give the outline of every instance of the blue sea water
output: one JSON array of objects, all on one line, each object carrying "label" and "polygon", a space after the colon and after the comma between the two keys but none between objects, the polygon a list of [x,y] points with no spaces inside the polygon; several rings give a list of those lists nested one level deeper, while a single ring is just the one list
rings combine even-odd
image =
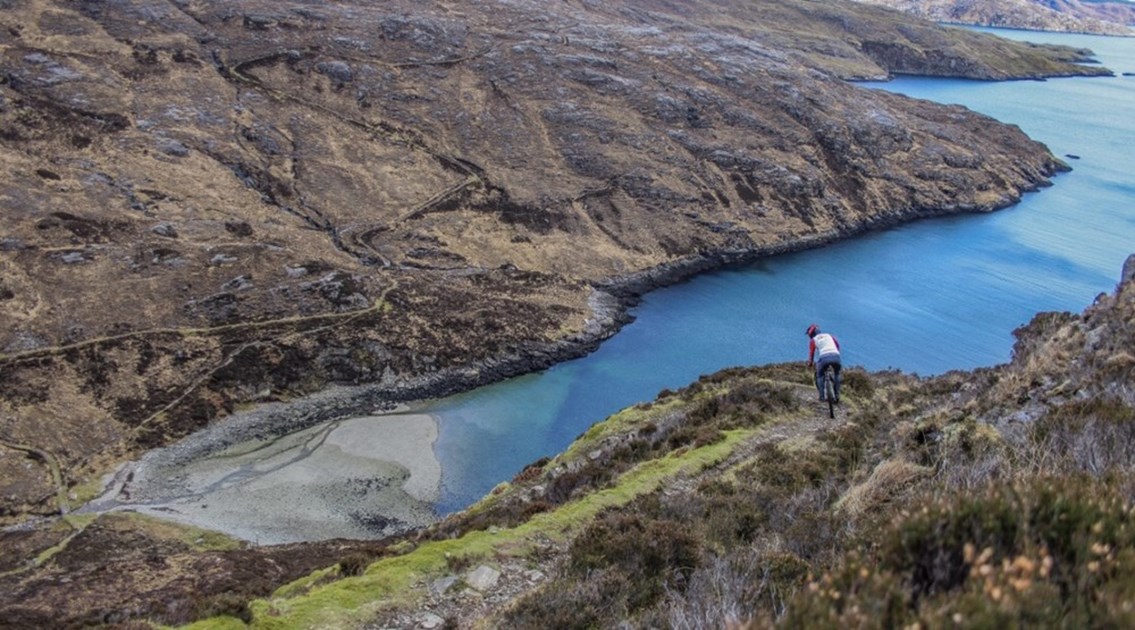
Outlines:
[{"label": "blue sea water", "polygon": [[1074,170],[1056,178],[1054,187],[1029,195],[1015,207],[992,214],[928,220],[811,251],[771,258],[747,267],[716,272],[647,295],[635,312],[636,320],[590,355],[546,370],[427,404],[424,410],[439,417],[439,437],[434,448],[442,466],[441,514],[463,508],[537,458],[558,453],[593,423],[632,403],[652,399],[662,388],[677,388],[724,367],[806,359],[805,328],[812,321],[838,336],[844,349],[845,363],[874,370],[892,367],[925,375],[1008,362],[1014,330],[1042,310],[1082,311],[1099,293],[1113,291],[1124,258],[1135,251],[1135,78],[1121,74],[1135,71],[1135,39],[998,31],[1002,36],[1088,47],[1118,76],[997,83],[913,78],[866,86],[947,103],[958,103],[1016,125],[1063,157]]}]

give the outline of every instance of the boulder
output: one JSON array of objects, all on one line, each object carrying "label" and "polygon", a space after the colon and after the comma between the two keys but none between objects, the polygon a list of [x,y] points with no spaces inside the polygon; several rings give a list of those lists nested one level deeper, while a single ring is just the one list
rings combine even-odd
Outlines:
[{"label": "boulder", "polygon": [[493,588],[497,583],[501,575],[500,571],[486,565],[481,565],[465,576],[465,582],[472,588],[480,592],[484,592]]}]

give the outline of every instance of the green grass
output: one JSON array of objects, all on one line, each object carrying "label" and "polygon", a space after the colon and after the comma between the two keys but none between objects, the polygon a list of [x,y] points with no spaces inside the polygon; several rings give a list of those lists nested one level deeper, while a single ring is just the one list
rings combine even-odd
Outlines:
[{"label": "green grass", "polygon": [[[535,515],[528,522],[513,528],[490,531],[472,531],[457,539],[424,543],[398,556],[381,559],[370,565],[362,575],[340,579],[328,584],[318,584],[327,577],[326,571],[313,574],[280,588],[271,598],[250,602],[253,618],[251,628],[320,628],[358,625],[385,609],[416,605],[424,595],[419,585],[428,580],[446,575],[455,559],[486,561],[499,557],[528,557],[533,553],[537,541],[550,539],[565,542],[584,528],[604,509],[625,504],[657,488],[665,481],[683,473],[692,473],[723,459],[740,442],[753,434],[753,430],[728,431],[720,442],[658,459],[642,462],[623,475],[615,486],[595,492],[552,511]],[[232,617],[205,619],[189,626],[195,630],[226,630],[234,626]]]}]

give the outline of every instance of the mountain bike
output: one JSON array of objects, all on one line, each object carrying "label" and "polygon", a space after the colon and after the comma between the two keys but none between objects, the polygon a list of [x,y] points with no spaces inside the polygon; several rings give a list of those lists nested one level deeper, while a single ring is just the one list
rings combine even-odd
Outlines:
[{"label": "mountain bike", "polygon": [[832,364],[828,364],[824,369],[821,376],[822,380],[822,390],[824,393],[824,397],[828,404],[829,417],[835,419],[835,407],[836,403],[835,384],[835,369]]}]

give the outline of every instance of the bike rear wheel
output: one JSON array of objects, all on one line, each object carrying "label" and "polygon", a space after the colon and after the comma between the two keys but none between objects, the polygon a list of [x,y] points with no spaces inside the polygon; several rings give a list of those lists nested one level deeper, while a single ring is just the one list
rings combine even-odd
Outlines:
[{"label": "bike rear wheel", "polygon": [[833,368],[829,366],[823,372],[823,382],[825,398],[828,404],[829,410],[829,417],[835,419],[835,385],[834,381],[835,377]]}]

